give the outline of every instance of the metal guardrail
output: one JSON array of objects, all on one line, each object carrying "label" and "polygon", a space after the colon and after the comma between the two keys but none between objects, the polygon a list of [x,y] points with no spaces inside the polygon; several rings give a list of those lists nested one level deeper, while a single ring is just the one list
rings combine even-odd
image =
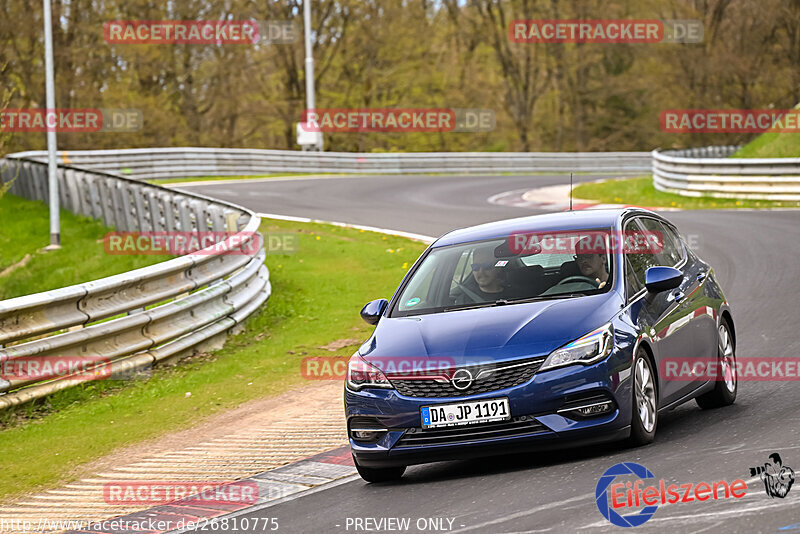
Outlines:
[{"label": "metal guardrail", "polygon": [[[58,171],[61,206],[75,213],[99,219],[121,232],[228,232],[226,247],[241,243],[240,254],[219,254],[208,248],[151,266],[94,281],[32,295],[0,301],[0,365],[12,364],[15,359],[37,357],[95,357],[99,366],[110,364],[112,378],[138,372],[167,359],[173,360],[208,346],[219,345],[229,330],[241,323],[270,297],[271,290],[262,237],[257,233],[261,218],[243,207],[195,194],[171,190],[98,171],[63,164]],[[36,399],[87,380],[85,372],[79,376],[47,380],[21,375],[0,379],[0,409]],[[47,165],[13,154],[4,160],[3,183],[16,176],[10,192],[23,197],[41,200],[48,198]]]},{"label": "metal guardrail", "polygon": [[[561,172],[648,172],[652,165],[650,152],[519,153],[480,152],[472,153],[352,153],[286,151],[280,150],[201,148],[184,148],[164,148],[76,151],[60,152],[59,156],[63,162],[100,170],[141,180],[207,176],[254,175],[283,172],[336,173],[388,173],[411,174],[418,173]],[[46,151],[33,151],[15,155],[46,162]]]},{"label": "metal guardrail", "polygon": [[722,198],[738,198],[795,201],[800,200],[800,158],[771,158],[767,159],[729,158],[739,147],[735,146],[722,146],[691,149],[661,151],[656,149],[652,153],[652,170],[655,189],[692,197],[707,196]]}]

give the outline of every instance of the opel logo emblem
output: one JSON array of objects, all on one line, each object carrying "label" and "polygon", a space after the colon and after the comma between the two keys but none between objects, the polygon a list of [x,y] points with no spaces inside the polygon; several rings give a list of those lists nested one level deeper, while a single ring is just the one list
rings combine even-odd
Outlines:
[{"label": "opel logo emblem", "polygon": [[454,388],[460,391],[466,390],[472,385],[473,381],[473,377],[470,371],[464,369],[460,369],[454,373],[451,379],[451,383]]}]

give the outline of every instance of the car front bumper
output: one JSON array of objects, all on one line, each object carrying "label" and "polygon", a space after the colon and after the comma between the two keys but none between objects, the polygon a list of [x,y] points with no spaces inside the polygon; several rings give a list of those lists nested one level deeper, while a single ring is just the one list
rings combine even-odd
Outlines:
[{"label": "car front bumper", "polygon": [[[477,395],[441,398],[406,397],[391,389],[364,389],[356,392],[345,388],[345,406],[349,432],[352,422],[374,421],[385,429],[374,442],[357,441],[350,437],[351,450],[359,464],[368,467],[385,467],[556,448],[623,439],[630,434],[632,392],[629,358],[613,353],[608,359],[590,366],[575,366],[537,372],[531,380],[521,385]],[[442,429],[422,430],[420,407],[501,397],[508,398],[512,421],[501,423],[482,423]],[[591,417],[579,417],[564,411],[567,407],[580,405],[582,400],[599,395],[613,400],[613,409],[609,412]]]}]

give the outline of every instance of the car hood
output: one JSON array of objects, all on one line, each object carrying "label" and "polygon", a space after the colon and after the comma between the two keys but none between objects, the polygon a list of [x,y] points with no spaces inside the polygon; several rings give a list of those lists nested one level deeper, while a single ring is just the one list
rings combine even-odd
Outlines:
[{"label": "car hood", "polygon": [[457,366],[485,362],[498,362],[548,354],[557,348],[609,322],[620,307],[621,298],[612,290],[605,294],[439,313],[409,317],[381,318],[372,336],[359,350],[361,356],[382,369],[396,358],[446,358]]}]

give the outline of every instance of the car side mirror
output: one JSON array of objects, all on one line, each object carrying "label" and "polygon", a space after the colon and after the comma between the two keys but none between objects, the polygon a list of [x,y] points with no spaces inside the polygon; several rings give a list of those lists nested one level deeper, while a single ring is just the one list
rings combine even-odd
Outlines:
[{"label": "car side mirror", "polygon": [[388,305],[388,301],[385,299],[377,299],[366,304],[362,309],[360,313],[361,316],[364,321],[371,325],[376,325],[379,321],[381,317]]},{"label": "car side mirror", "polygon": [[648,268],[645,274],[645,286],[649,293],[658,293],[674,289],[680,286],[683,280],[683,273],[676,268],[663,266],[656,266]]}]

